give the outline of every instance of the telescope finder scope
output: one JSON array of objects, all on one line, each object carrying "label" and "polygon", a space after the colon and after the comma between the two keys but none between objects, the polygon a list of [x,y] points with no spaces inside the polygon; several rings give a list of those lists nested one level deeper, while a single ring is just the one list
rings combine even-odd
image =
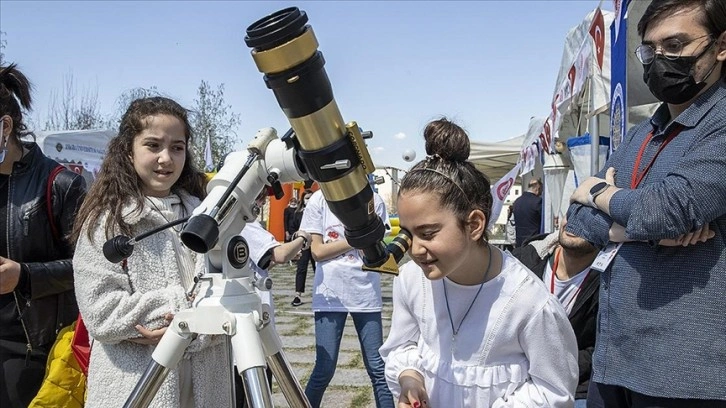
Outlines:
[{"label": "telescope finder scope", "polygon": [[331,84],[324,68],[325,61],[322,54],[318,49],[318,43],[305,12],[294,6],[276,12],[255,22],[247,28],[245,41],[260,72],[264,73],[264,82],[273,92],[297,137],[300,158],[306,167],[309,177],[318,182],[331,210],[345,226],[346,238],[350,245],[362,251],[366,265],[375,267],[384,264],[389,257],[382,240],[385,233],[385,227],[375,211],[373,190],[368,181],[368,174],[375,170],[359,127],[355,122],[345,124],[333,95]]}]

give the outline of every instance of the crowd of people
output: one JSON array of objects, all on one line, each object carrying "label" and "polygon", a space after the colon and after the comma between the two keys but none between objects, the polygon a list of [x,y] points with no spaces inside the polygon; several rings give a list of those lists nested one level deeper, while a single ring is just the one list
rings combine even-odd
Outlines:
[{"label": "crowd of people", "polygon": [[[321,191],[307,190],[286,209],[284,244],[254,221],[239,232],[250,245],[252,270],[263,279],[271,266],[298,258],[293,306],[301,306],[309,262],[314,272],[311,299],[315,332],[315,362],[304,391],[311,406],[319,407],[336,370],[343,331],[349,314],[352,319],[377,408],[482,407],[711,407],[726,408],[726,255],[726,161],[726,0],[653,0],[637,26],[641,42],[635,53],[644,68],[643,80],[662,104],[649,119],[633,127],[599,173],[581,182],[570,198],[571,205],[554,233],[540,234],[542,181],[533,177],[507,217],[508,234],[514,236],[511,252],[489,244],[487,227],[493,204],[490,180],[469,161],[470,141],[466,131],[446,117],[429,122],[423,132],[427,157],[414,165],[401,180],[397,195],[400,226],[411,234],[409,258],[393,281],[391,330],[384,339],[380,274],[364,270],[364,258],[346,241],[345,227],[330,209]],[[191,288],[208,267],[202,256],[182,244],[179,225],[135,243],[133,255],[115,264],[104,257],[103,243],[119,234],[132,236],[189,216],[206,196],[206,176],[194,166],[190,146],[193,135],[186,108],[165,96],[132,100],[92,184],[44,155],[24,122],[23,112],[32,109],[32,84],[14,64],[0,67],[0,224],[5,232],[0,237],[0,407],[27,407],[43,383],[48,356],[60,330],[82,317],[92,341],[85,400],[86,407],[122,406],[131,393],[176,314],[193,306]],[[228,375],[230,349],[224,335],[197,334],[158,388],[150,407],[244,407],[243,386]],[[388,213],[381,197],[374,193],[371,209],[389,226]],[[272,295],[262,290],[261,300],[275,316]]]}]

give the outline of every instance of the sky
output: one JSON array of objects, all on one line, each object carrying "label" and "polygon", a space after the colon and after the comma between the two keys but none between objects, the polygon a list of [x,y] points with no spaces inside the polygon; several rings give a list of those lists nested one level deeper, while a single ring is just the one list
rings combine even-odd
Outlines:
[{"label": "sky", "polygon": [[[44,123],[52,93],[61,93],[65,78],[70,74],[79,93],[96,91],[102,114],[114,114],[118,97],[128,89],[153,87],[191,109],[202,79],[215,88],[223,83],[225,100],[242,120],[235,132],[236,149],[244,149],[259,128],[274,127],[281,136],[290,127],[271,90],[267,89],[244,41],[245,29],[257,20],[283,8],[295,6],[306,12],[326,61],[325,67],[345,123],[355,121],[375,136],[366,143],[376,165],[407,169],[412,165],[401,158],[405,150],[414,149],[417,161],[425,156],[422,132],[427,122],[445,116],[465,128],[473,141],[496,142],[525,134],[531,116],[546,116],[554,92],[566,34],[601,3],[595,0],[487,1],[319,1],[315,2],[243,1],[77,1],[23,1],[0,0],[0,29],[3,33],[5,61],[16,63],[34,85],[34,124]],[[603,1],[601,8],[612,11],[612,1]]]}]

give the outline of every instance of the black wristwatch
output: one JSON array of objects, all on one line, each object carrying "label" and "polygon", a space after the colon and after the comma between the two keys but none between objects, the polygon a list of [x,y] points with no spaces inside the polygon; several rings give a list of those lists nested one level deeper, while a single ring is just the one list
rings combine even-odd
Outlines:
[{"label": "black wristwatch", "polygon": [[590,189],[588,197],[588,205],[593,208],[598,208],[595,202],[595,198],[599,195],[606,191],[610,186],[607,182],[603,181],[596,184]]},{"label": "black wristwatch", "polygon": [[301,250],[304,251],[310,248],[310,244],[311,244],[310,240],[306,235],[300,234],[299,235],[299,231],[296,231],[293,235],[292,239],[303,238],[303,244]]}]

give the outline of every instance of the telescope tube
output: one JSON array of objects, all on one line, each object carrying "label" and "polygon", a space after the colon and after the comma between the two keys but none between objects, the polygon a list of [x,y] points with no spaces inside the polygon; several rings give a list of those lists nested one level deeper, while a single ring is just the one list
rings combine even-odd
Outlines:
[{"label": "telescope tube", "polygon": [[264,82],[272,91],[296,134],[300,148],[298,153],[310,177],[318,183],[331,210],[345,226],[345,236],[351,246],[362,251],[365,264],[371,268],[384,264],[389,256],[382,240],[385,233],[385,227],[375,211],[373,191],[366,176],[375,169],[356,122],[345,124],[333,95],[332,88],[324,67],[325,62],[312,29],[309,25],[306,13],[293,6],[276,12],[257,21],[247,28],[245,42],[252,50],[252,56],[258,68],[264,75]]}]

